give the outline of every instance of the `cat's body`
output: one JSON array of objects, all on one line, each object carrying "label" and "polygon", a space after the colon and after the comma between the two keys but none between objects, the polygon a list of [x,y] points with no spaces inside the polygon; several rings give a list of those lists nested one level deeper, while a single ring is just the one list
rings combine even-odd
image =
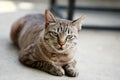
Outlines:
[{"label": "cat's body", "polygon": [[[59,19],[55,19],[53,15],[47,9],[45,15],[45,16],[41,14],[37,14],[31,15],[26,16],[20,19],[16,22],[13,25],[11,32],[11,38],[15,44],[16,43],[19,47],[20,49],[19,56],[19,60],[24,64],[28,66],[36,68],[49,73],[55,75],[61,76],[65,74],[69,76],[76,76],[78,75],[78,71],[75,68],[76,60],[75,62],[74,56],[76,48],[77,41],[77,34],[78,29],[76,28],[74,28],[70,30],[69,29],[68,27],[71,25],[72,21]],[[67,42],[66,34],[68,37],[68,39],[71,39],[71,41]],[[75,35],[74,38],[69,36],[68,35]],[[74,22],[76,22],[75,20]],[[75,37],[76,39],[74,39]],[[58,32],[55,32],[56,31]]]}]

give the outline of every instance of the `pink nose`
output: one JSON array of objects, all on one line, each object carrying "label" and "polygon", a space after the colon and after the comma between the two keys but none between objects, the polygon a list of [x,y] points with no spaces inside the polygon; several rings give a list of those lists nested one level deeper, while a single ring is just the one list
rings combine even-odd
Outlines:
[{"label": "pink nose", "polygon": [[65,41],[59,41],[59,45],[63,46],[65,43]]}]

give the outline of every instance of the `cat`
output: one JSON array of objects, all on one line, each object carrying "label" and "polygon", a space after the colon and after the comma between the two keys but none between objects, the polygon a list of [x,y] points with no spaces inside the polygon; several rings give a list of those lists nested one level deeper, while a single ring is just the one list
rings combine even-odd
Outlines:
[{"label": "cat", "polygon": [[75,53],[78,42],[78,35],[80,31],[81,27],[81,23],[84,18],[83,16],[77,19],[72,21],[58,18],[55,17],[49,10],[45,10],[45,14],[33,14],[27,15],[17,20],[12,26],[10,36],[12,40],[19,48],[20,49],[19,54],[19,61],[25,65],[31,67],[41,70],[53,75],[60,76],[66,75],[69,76],[74,77],[78,76],[79,73],[75,66],[76,64],[76,62],[74,58]]}]

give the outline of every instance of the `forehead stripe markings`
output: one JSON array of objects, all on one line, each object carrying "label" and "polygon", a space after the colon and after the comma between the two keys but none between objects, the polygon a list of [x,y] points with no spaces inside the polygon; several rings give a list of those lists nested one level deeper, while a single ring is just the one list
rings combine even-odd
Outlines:
[{"label": "forehead stripe markings", "polygon": [[68,27],[69,26],[65,27],[64,33],[65,32],[66,32]]},{"label": "forehead stripe markings", "polygon": [[62,26],[60,26],[60,30],[62,31]]},{"label": "forehead stripe markings", "polygon": [[57,31],[58,33],[60,31],[58,26]]}]

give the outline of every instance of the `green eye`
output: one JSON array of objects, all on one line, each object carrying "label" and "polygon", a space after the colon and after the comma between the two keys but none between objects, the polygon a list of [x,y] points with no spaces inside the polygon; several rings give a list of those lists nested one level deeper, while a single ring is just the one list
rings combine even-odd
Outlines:
[{"label": "green eye", "polygon": [[67,39],[73,39],[75,37],[73,35],[69,35],[68,34]]},{"label": "green eye", "polygon": [[55,32],[50,32],[50,35],[57,37],[59,35]]}]

